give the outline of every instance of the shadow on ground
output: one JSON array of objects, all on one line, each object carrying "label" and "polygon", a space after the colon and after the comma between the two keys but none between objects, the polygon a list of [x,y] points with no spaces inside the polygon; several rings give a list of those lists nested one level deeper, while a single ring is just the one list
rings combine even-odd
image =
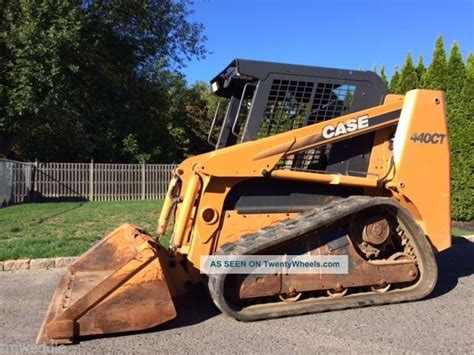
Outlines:
[{"label": "shadow on ground", "polygon": [[206,286],[202,284],[195,286],[192,291],[187,294],[176,302],[177,318],[165,324],[158,329],[160,330],[183,327],[195,324],[200,323],[221,313],[213,303]]},{"label": "shadow on ground", "polygon": [[40,225],[47,221],[59,216],[67,213],[74,210],[81,208],[84,204],[85,203],[79,203],[81,204],[70,206],[69,206],[63,210],[58,212],[39,219],[39,220],[35,222],[30,224],[31,225]]},{"label": "shadow on ground", "polygon": [[93,340],[93,339],[118,337],[126,335],[140,334],[144,334],[190,326],[196,324],[201,323],[220,314],[221,313],[214,304],[205,286],[201,284],[198,284],[183,297],[175,301],[177,316],[176,318],[159,326],[145,330],[139,331],[102,335],[97,335],[82,337],[81,341]]},{"label": "shadow on ground", "polygon": [[474,244],[466,239],[461,237],[454,237],[452,243],[452,247],[437,254],[436,257],[438,268],[438,281],[436,287],[429,297],[430,298],[434,298],[442,295],[454,289],[458,283],[460,278],[474,274]]}]

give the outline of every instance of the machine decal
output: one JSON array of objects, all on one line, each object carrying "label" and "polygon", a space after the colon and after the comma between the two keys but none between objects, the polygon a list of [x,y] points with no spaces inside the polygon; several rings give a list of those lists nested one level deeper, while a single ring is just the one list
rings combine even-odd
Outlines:
[{"label": "machine decal", "polygon": [[409,139],[415,143],[436,144],[444,144],[444,139],[446,136],[445,134],[437,133],[428,133],[424,132],[426,133],[414,133]]},{"label": "machine decal", "polygon": [[366,114],[356,118],[351,119],[345,122],[340,122],[336,125],[328,125],[323,128],[322,133],[322,138],[327,139],[354,132],[358,130],[366,128],[370,126],[374,126],[385,122],[399,117],[401,110],[397,110],[390,112],[384,114],[372,117],[369,121],[369,116]]},{"label": "machine decal", "polygon": [[345,123],[340,121],[336,126],[330,125],[325,126],[322,131],[322,136],[327,139],[329,138],[336,137],[340,135],[350,133],[369,126],[368,115],[364,115],[357,118],[351,119]]}]

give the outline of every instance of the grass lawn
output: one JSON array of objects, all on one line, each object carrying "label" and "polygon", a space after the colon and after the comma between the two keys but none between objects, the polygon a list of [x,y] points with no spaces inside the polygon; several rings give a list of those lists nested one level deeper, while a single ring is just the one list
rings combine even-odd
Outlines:
[{"label": "grass lawn", "polygon": [[[0,209],[0,260],[23,258],[41,258],[63,256],[74,256],[79,255],[88,249],[98,240],[112,231],[122,223],[129,222],[141,226],[153,235],[156,230],[158,216],[162,205],[162,201],[115,201],[109,202],[44,203],[18,205]],[[455,226],[452,232],[453,236],[469,235],[474,233]]]},{"label": "grass lawn", "polygon": [[473,231],[471,231],[459,228],[460,227],[453,227],[452,230],[452,236],[455,237],[460,237],[469,235],[473,235],[474,233]]},{"label": "grass lawn", "polygon": [[154,235],[156,229],[158,216],[162,205],[162,201],[114,201],[112,202],[80,202],[27,204],[12,206],[0,209],[0,260],[23,258],[41,258],[61,256],[75,256],[84,252],[95,242],[126,221],[141,226]]}]

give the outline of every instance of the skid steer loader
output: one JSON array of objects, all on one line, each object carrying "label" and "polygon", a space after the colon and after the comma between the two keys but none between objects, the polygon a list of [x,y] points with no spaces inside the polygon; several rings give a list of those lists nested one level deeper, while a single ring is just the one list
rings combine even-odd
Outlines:
[{"label": "skid steer loader", "polygon": [[[174,301],[196,283],[205,282],[216,306],[224,313],[238,320],[247,321],[372,305],[377,305],[422,299],[432,291],[438,278],[434,253],[450,247],[450,164],[444,94],[439,91],[411,90],[405,96],[389,95],[386,86],[375,73],[244,60],[236,59],[211,81],[212,90],[227,105],[225,110],[218,107],[209,135],[216,150],[184,160],[174,171],[159,219],[156,239],[135,225],[125,224],[103,239],[71,265],[59,284],[37,339],[38,343],[71,343],[81,336],[134,331],[154,327],[177,316]],[[201,274],[201,256],[295,255],[304,253],[314,255],[347,255],[349,272],[345,274],[313,273],[237,274],[223,273]],[[159,240],[172,229],[169,247],[163,247]]]}]

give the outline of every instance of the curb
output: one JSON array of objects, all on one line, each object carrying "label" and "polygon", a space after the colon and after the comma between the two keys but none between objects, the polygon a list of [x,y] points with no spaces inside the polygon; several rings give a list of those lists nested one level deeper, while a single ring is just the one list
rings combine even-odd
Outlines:
[{"label": "curb", "polygon": [[46,269],[65,267],[73,263],[78,257],[57,257],[55,258],[27,259],[12,260],[0,261],[0,272],[5,271],[27,270]]}]

